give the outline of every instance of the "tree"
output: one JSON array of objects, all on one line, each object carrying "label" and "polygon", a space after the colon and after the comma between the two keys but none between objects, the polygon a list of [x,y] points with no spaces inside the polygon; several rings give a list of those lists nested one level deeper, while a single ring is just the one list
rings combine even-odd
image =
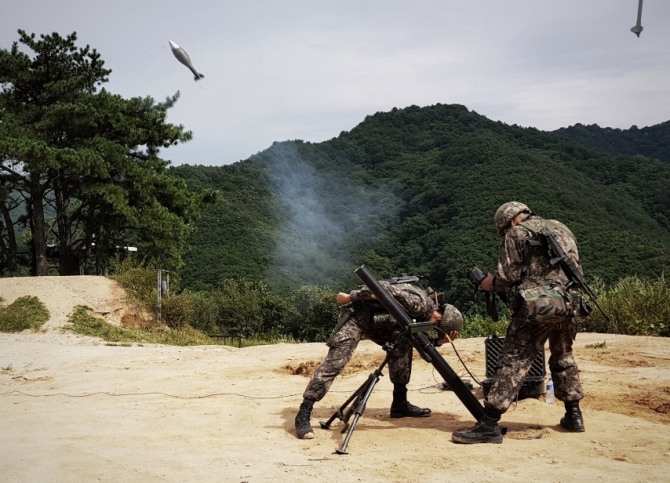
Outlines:
[{"label": "tree", "polygon": [[6,266],[10,275],[17,276],[17,249],[16,232],[14,228],[16,224],[11,215],[12,211],[20,206],[20,202],[15,194],[11,193],[6,184],[6,179],[0,173],[0,200],[4,200],[0,205],[0,213],[1,217],[0,226],[0,266]]},{"label": "tree", "polygon": [[[0,174],[4,205],[8,209],[8,193],[17,193],[23,198],[27,224],[32,236],[33,272],[37,275],[47,275],[47,244],[55,245],[61,274],[74,274],[84,270],[99,273],[117,248],[132,243],[142,248],[144,258],[160,260],[166,266],[178,266],[189,217],[193,215],[194,201],[182,181],[170,175],[167,169],[169,163],[159,158],[160,149],[191,140],[191,132],[179,126],[166,123],[167,110],[179,99],[179,92],[158,104],[150,97],[126,99],[100,88],[110,73],[96,50],[89,47],[78,48],[76,31],[64,38],[57,34],[41,35],[39,40],[19,29],[20,42],[35,53],[33,58],[20,51],[16,41],[10,50],[0,50]],[[5,237],[11,228],[5,226]]]}]

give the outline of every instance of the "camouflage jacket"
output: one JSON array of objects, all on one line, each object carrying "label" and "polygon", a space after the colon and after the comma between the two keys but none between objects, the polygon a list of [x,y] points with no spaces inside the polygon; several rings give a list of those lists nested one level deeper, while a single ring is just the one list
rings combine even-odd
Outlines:
[{"label": "camouflage jacket", "polygon": [[505,289],[509,300],[512,300],[518,288],[527,288],[548,285],[554,283],[564,285],[569,281],[559,265],[551,266],[545,247],[530,242],[537,239],[535,233],[544,228],[548,228],[566,253],[581,271],[576,240],[569,228],[559,221],[553,220],[545,220],[537,216],[532,215],[524,221],[508,230],[503,241],[497,271],[496,290]]},{"label": "camouflage jacket", "polygon": [[[410,317],[418,321],[427,321],[437,308],[435,302],[427,295],[426,291],[414,285],[402,283],[396,284],[380,281],[380,285],[394,297],[405,310]],[[350,292],[352,298],[352,302],[356,303],[360,302],[367,303],[376,304],[380,312],[387,316],[374,316],[373,325],[381,325],[388,326],[389,322],[395,323],[395,320],[391,318],[375,298],[368,288],[364,287]]]}]

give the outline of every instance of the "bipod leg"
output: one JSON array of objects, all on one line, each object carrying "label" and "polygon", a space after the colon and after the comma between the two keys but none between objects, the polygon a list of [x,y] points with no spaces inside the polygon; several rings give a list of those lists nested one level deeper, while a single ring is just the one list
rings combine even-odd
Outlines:
[{"label": "bipod leg", "polygon": [[[356,399],[360,393],[368,383],[367,381],[356,390],[345,402],[345,403],[336,410],[326,422],[318,421],[322,429],[330,429],[330,425],[335,419],[339,419],[344,422],[348,421],[348,416],[345,415],[345,410],[346,410],[350,403]],[[346,414],[351,414],[349,410]]]},{"label": "bipod leg", "polygon": [[[388,354],[380,366],[371,374],[366,382],[359,389],[355,394],[355,405],[350,408],[346,415],[345,422],[345,426],[342,430],[343,434],[346,430],[346,435],[340,448],[336,449],[336,453],[341,454],[347,454],[347,448],[358,421],[364,412],[366,408],[367,403],[372,392],[382,374],[382,370],[388,361]],[[348,421],[352,414],[354,416],[350,425]]]},{"label": "bipod leg", "polygon": [[[371,384],[373,379],[378,379],[382,375],[381,371],[388,361],[385,359],[383,363],[374,372],[370,374],[368,378],[331,416],[327,421],[319,421],[320,427],[323,429],[329,429],[332,423],[336,418],[344,422],[346,426],[348,421],[354,411],[355,405],[358,404],[356,400],[365,392],[367,387]],[[354,405],[347,410],[348,406],[354,401]],[[346,431],[346,427],[341,431]]]}]

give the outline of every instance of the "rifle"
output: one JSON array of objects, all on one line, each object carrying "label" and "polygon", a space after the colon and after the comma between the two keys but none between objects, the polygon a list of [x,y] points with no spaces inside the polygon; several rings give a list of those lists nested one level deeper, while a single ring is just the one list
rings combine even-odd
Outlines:
[{"label": "rifle", "polygon": [[599,310],[608,322],[611,322],[608,316],[597,302],[597,298],[595,294],[588,286],[584,278],[582,273],[572,260],[567,255],[554,236],[547,228],[542,228],[538,233],[543,236],[547,243],[546,244],[551,266],[559,265],[569,280],[567,288],[573,285],[577,286],[583,293],[587,294],[589,298]]},{"label": "rifle", "polygon": [[419,282],[420,278],[424,277],[420,275],[411,275],[403,274],[400,276],[392,277],[382,281],[392,284],[397,284],[410,283],[408,284]]},{"label": "rifle", "polygon": [[[421,278],[426,278],[422,275],[408,275],[404,273],[400,276],[391,277],[387,279],[380,280],[377,282],[383,282],[388,283],[393,285],[398,284],[414,284],[420,281]],[[430,287],[425,290],[429,296],[435,292]],[[359,286],[359,288],[363,288],[367,286],[364,284]]]}]

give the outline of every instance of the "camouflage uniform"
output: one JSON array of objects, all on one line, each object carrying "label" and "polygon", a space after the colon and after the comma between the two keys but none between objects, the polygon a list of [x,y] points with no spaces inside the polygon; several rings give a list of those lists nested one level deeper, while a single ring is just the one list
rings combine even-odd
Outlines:
[{"label": "camouflage uniform", "polygon": [[[361,338],[365,336],[380,345],[390,342],[395,342],[395,335],[401,328],[395,320],[391,318],[374,298],[367,287],[350,292],[352,303],[343,308],[339,317],[349,317],[342,326],[332,334],[327,343],[329,350],[325,358],[315,372],[302,397],[315,401],[321,400],[326,394],[334,380],[351,358]],[[379,283],[398,301],[410,317],[418,321],[427,321],[437,306],[422,289],[410,284],[391,284],[387,282]],[[410,381],[412,361],[412,344],[403,337],[394,350],[389,355],[388,367],[391,382],[398,385],[405,385]]]},{"label": "camouflage uniform", "polygon": [[548,228],[575,265],[581,270],[575,237],[565,225],[555,220],[545,220],[533,214],[519,224],[509,229],[505,234],[496,276],[494,290],[499,291],[504,289],[513,312],[494,381],[485,401],[485,405],[503,413],[515,399],[537,353],[544,350],[544,344],[548,339],[550,352],[549,365],[555,387],[556,398],[565,402],[580,401],[585,395],[579,379],[578,368],[572,353],[572,344],[576,335],[579,318],[571,314],[556,322],[542,324],[534,321],[534,317],[519,302],[519,290],[553,284],[564,286],[568,280],[559,265],[551,267],[545,249],[541,246],[532,246],[529,242],[541,228]]}]

